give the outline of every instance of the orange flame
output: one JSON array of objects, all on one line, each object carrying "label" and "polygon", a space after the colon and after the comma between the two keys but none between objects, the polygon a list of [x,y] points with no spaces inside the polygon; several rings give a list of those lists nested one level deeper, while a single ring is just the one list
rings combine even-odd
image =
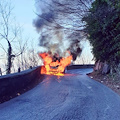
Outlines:
[{"label": "orange flame", "polygon": [[72,55],[71,55],[67,57],[59,59],[61,60],[56,60],[54,63],[53,59],[52,55],[51,55],[47,53],[39,53],[39,55],[43,60],[44,66],[41,67],[41,74],[51,74],[59,76],[64,76],[64,74],[63,74],[66,67],[66,65],[67,67],[70,63],[71,65]]}]

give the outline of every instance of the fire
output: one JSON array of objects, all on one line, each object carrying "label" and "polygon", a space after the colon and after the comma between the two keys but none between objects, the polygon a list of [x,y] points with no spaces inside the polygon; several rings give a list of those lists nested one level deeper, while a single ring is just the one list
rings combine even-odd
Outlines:
[{"label": "fire", "polygon": [[57,54],[53,56],[49,53],[39,53],[39,55],[43,60],[44,66],[41,67],[41,74],[50,74],[60,76],[64,76],[64,74],[63,74],[65,70],[66,66],[69,66],[67,65],[71,64],[72,56],[72,54],[71,56],[69,52],[69,56],[68,56],[64,58],[59,57],[59,55]]}]

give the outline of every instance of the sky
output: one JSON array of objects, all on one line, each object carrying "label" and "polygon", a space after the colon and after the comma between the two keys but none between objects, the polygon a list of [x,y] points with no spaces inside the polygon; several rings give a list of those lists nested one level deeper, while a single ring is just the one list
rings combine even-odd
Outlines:
[{"label": "sky", "polygon": [[39,47],[38,45],[39,43],[38,38],[39,36],[37,32],[36,31],[35,27],[33,25],[33,21],[36,17],[35,12],[36,11],[35,4],[35,0],[11,0],[12,4],[14,7],[13,11],[13,15],[15,16],[17,23],[19,23],[23,30],[24,36],[28,37],[33,40],[31,41],[33,42],[34,40],[34,44],[37,46],[35,47]]}]

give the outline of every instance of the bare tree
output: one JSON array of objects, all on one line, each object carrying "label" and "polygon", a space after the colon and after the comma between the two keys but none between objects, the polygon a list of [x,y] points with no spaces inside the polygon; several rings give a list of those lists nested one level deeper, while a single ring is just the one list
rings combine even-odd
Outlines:
[{"label": "bare tree", "polygon": [[25,52],[24,52],[22,56],[24,57],[22,57],[22,61],[18,58],[17,62],[16,62],[18,67],[22,68],[20,69],[23,70],[28,69],[31,67],[29,66],[34,67],[35,67],[39,65],[41,65],[41,61],[38,55],[39,54],[35,54],[37,53],[34,48],[29,50],[28,50]]},{"label": "bare tree", "polygon": [[[23,53],[24,49],[24,45],[22,48],[21,46],[21,51],[19,53],[15,53],[13,50],[14,45],[16,44],[17,38],[17,37],[19,33],[20,28],[17,26],[16,25],[14,21],[14,18],[12,16],[13,7],[12,7],[11,3],[6,0],[1,0],[0,3],[0,39],[1,41],[0,46],[2,49],[7,55],[7,63],[6,74],[12,73],[11,72],[12,63],[14,59],[14,58],[18,56]],[[7,49],[6,44],[6,42],[8,47]]]},{"label": "bare tree", "polygon": [[[35,48],[36,45],[34,44],[34,40],[30,40],[28,37],[27,42],[29,39],[29,45],[26,41],[25,48],[23,54],[22,54],[17,57],[16,56],[15,63],[17,63],[13,66],[15,67],[15,70],[16,72],[19,67],[21,70],[22,71],[30,68],[31,67],[29,66],[34,67],[38,66],[42,64],[42,62],[38,54],[37,53],[37,52]],[[22,44],[20,40],[20,45],[19,45],[16,47],[20,49],[20,46],[22,46]],[[24,47],[21,47],[21,49],[22,48]]]},{"label": "bare tree", "polygon": [[17,61],[19,64],[20,69],[21,67],[21,70],[25,70],[24,67],[25,66],[24,63],[24,54],[28,49],[28,44],[29,38],[24,39],[22,36],[22,32],[21,29],[18,37],[17,35],[17,45],[13,48],[15,48],[17,52],[16,53],[15,52]]}]

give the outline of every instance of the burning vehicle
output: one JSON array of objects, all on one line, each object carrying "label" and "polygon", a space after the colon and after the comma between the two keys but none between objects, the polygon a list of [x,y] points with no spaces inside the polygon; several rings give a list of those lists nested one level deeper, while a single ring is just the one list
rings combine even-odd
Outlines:
[{"label": "burning vehicle", "polygon": [[70,51],[69,53],[68,51],[69,55],[65,57],[61,57],[57,54],[52,55],[49,51],[48,53],[39,53],[39,55],[42,59],[44,64],[45,65],[41,67],[41,74],[49,74],[58,75],[62,75],[65,71],[66,65],[67,67],[70,63],[71,65],[72,58],[72,54],[71,56]]},{"label": "burning vehicle", "polygon": [[[41,74],[59,74],[64,73],[66,66],[70,65],[71,63],[71,61],[75,61],[82,51],[81,44],[81,40],[85,38],[86,34],[81,28],[77,28],[76,24],[73,24],[73,20],[71,19],[69,15],[67,16],[61,13],[61,11],[59,15],[58,9],[62,9],[61,8],[58,4],[59,7],[56,7],[56,3],[55,5],[54,2],[50,0],[46,1],[49,3],[47,4],[41,0],[37,0],[36,4],[37,10],[36,15],[38,16],[34,19],[33,24],[34,26],[39,35],[39,47],[40,45],[39,52],[40,52],[39,55],[42,59],[44,64],[41,69]],[[62,2],[61,0],[60,4]],[[76,17],[75,17],[76,19],[78,18]],[[67,18],[68,16],[68,20]]]}]

